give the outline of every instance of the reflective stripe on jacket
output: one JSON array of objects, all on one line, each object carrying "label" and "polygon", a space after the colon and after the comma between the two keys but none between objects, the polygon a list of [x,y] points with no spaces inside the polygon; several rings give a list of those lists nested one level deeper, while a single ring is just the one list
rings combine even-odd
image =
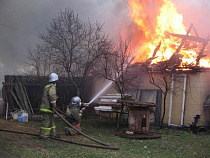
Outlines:
[{"label": "reflective stripe on jacket", "polygon": [[42,108],[39,110],[43,112],[53,113],[55,112],[49,109],[44,109]]},{"label": "reflective stripe on jacket", "polygon": [[40,111],[46,112],[50,112],[50,113],[52,112],[51,107],[51,106],[55,107],[56,105],[56,97],[57,99],[56,92],[56,84],[52,83],[49,83],[49,84],[45,86],[43,93],[42,102],[41,101]]}]

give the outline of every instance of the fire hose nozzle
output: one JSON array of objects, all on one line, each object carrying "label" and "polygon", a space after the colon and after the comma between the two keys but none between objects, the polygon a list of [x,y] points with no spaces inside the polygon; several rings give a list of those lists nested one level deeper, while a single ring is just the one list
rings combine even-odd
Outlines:
[{"label": "fire hose nozzle", "polygon": [[81,110],[83,111],[88,107],[89,107],[90,104],[88,103],[83,103],[83,107],[84,106]]}]

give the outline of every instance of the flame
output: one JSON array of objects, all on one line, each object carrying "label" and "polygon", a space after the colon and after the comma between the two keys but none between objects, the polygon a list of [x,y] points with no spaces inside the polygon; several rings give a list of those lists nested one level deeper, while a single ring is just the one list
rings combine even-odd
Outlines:
[{"label": "flame", "polygon": [[[138,62],[153,57],[152,63],[156,63],[162,61],[169,60],[176,51],[182,42],[181,38],[169,36],[169,37],[165,34],[168,32],[176,34],[180,34],[185,35],[187,34],[187,29],[183,23],[183,16],[177,12],[176,6],[172,2],[171,0],[128,0],[129,7],[131,19],[135,22],[138,34],[135,33],[133,37],[137,44],[138,51],[136,56],[134,62]],[[179,65],[182,66],[189,64],[196,65],[196,59],[201,49],[202,45],[201,43],[198,43],[186,41],[185,43],[189,43],[185,49],[184,45],[181,50],[177,53],[183,55],[181,64]],[[210,67],[210,60],[201,58],[199,66]],[[154,51],[161,41],[161,44],[154,57]]]}]

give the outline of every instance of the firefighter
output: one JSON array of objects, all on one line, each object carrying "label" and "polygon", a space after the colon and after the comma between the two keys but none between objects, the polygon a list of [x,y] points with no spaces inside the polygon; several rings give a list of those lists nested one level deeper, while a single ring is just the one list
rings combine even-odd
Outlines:
[{"label": "firefighter", "polygon": [[54,113],[51,107],[56,107],[56,102],[57,98],[56,93],[56,83],[58,80],[58,75],[55,73],[51,73],[49,76],[49,82],[45,87],[43,92],[42,103],[41,101],[40,111],[43,117],[42,121],[42,125],[40,128],[40,133],[39,137],[42,139],[49,139],[50,137],[54,137],[59,138],[59,137],[56,133],[56,128],[54,120]]},{"label": "firefighter", "polygon": [[[81,105],[81,101],[80,97],[76,96],[72,98],[71,101],[67,107],[66,112],[67,115],[71,117],[70,119],[68,116],[67,120],[77,129],[81,131],[81,130],[80,124],[82,115]],[[66,127],[65,130],[65,134],[69,136],[70,135],[75,135],[80,134],[72,128],[68,127]],[[83,105],[85,106],[86,104],[85,102]]]}]

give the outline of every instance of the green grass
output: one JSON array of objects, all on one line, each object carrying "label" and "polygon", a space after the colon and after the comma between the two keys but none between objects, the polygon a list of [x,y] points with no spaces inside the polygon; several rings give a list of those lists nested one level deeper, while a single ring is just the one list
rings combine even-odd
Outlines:
[{"label": "green grass", "polygon": [[[31,158],[43,158],[47,157],[60,158],[117,158],[183,158],[206,158],[210,157],[210,135],[204,134],[199,135],[195,135],[186,131],[182,130],[170,129],[160,129],[159,132],[162,133],[162,137],[159,139],[144,140],[138,139],[133,139],[123,138],[114,135],[115,130],[115,126],[114,121],[110,129],[108,126],[108,120],[105,119],[100,122],[95,118],[83,118],[81,125],[84,133],[94,138],[111,145],[120,148],[119,150],[110,150],[87,147],[67,143],[54,140],[41,140],[35,137],[29,137],[23,140],[28,142],[18,144],[10,141],[5,141],[0,144],[4,144],[1,149],[8,152],[17,157],[26,158],[30,157]],[[58,118],[56,122],[58,133],[64,133],[64,128],[66,125]],[[93,142],[81,136],[76,136],[70,139],[77,141],[91,143]],[[31,122],[22,125],[26,126],[39,128],[40,124],[39,122]]]}]

